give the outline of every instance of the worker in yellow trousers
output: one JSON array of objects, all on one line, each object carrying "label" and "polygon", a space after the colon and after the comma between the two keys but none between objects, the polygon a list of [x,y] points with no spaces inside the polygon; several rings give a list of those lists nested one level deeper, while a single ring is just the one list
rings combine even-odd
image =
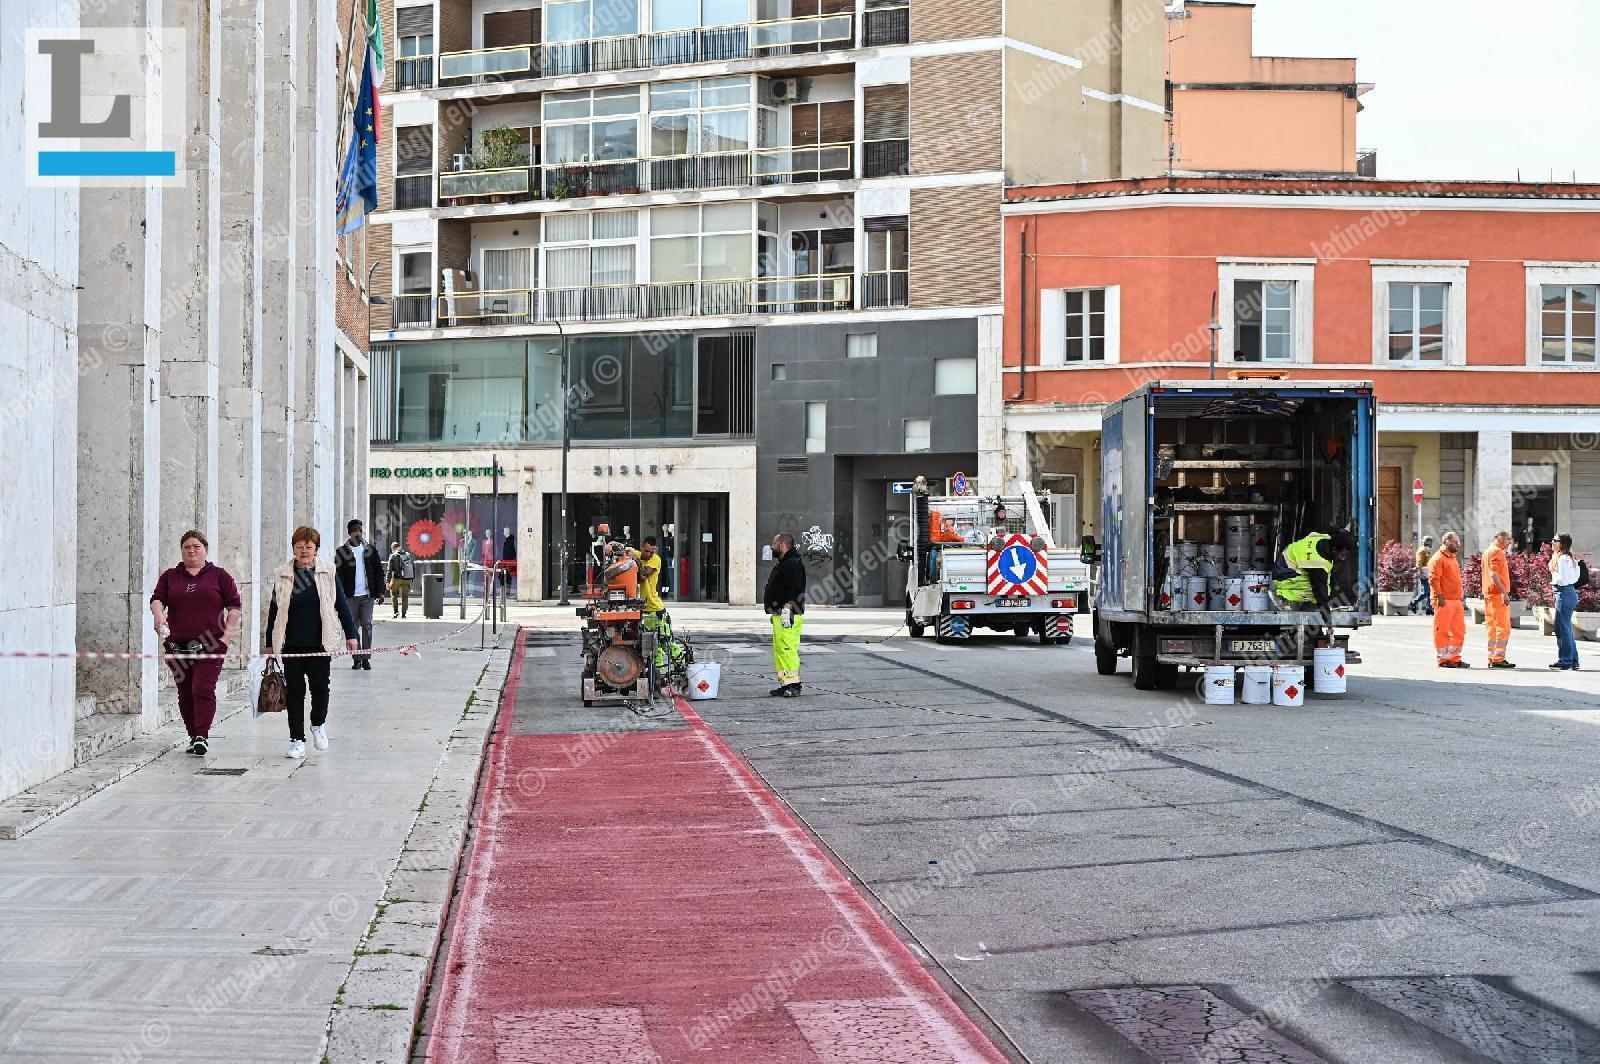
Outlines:
[{"label": "worker in yellow trousers", "polygon": [[1488,548],[1484,551],[1481,562],[1482,582],[1488,645],[1488,667],[1496,669],[1512,669],[1517,667],[1506,659],[1510,630],[1510,598],[1511,588],[1507,552],[1513,541],[1509,531],[1499,531]]},{"label": "worker in yellow trousers", "polygon": [[1462,575],[1459,560],[1461,541],[1456,532],[1446,532],[1441,539],[1441,548],[1429,562],[1429,578],[1434,615],[1434,639],[1439,667],[1461,669],[1470,667],[1461,657],[1464,648],[1465,622]]},{"label": "worker in yellow trousers", "polygon": [[791,535],[779,532],[771,541],[772,554],[777,563],[771,571],[763,596],[764,610],[771,616],[773,655],[779,686],[769,692],[772,696],[792,698],[801,696],[800,667],[800,647],[806,584],[806,572]]}]

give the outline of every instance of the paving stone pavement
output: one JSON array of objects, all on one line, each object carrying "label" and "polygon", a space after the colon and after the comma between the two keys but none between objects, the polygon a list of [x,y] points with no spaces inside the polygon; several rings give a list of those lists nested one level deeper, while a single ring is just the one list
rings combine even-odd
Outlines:
[{"label": "paving stone pavement", "polygon": [[[214,727],[209,757],[168,752],[16,840],[0,841],[0,1061],[317,1061],[403,1060],[466,830],[485,739],[493,721],[515,631],[507,627],[481,651],[476,628],[417,657],[379,656],[369,673],[334,667],[328,751],[308,749],[303,762],[285,758],[285,721],[238,714]],[[448,621],[380,623],[377,643],[425,640],[451,630]]]}]

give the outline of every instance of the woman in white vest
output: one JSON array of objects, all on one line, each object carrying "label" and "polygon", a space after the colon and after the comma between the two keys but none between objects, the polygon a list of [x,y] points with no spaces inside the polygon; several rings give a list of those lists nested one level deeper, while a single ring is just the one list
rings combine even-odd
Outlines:
[{"label": "woman in white vest", "polygon": [[[286,706],[290,735],[287,757],[299,759],[305,757],[305,692],[309,685],[312,700],[311,731],[314,747],[323,751],[328,745],[325,723],[328,712],[331,656],[359,648],[353,615],[333,567],[316,559],[321,535],[309,526],[299,526],[292,535],[293,560],[275,571],[267,624],[267,655],[282,654],[287,688]],[[330,656],[303,657],[287,656],[299,654],[325,654]]]}]

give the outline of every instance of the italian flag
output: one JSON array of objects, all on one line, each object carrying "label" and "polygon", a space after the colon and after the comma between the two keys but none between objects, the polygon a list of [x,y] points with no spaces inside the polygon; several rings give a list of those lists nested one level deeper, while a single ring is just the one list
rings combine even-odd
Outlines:
[{"label": "italian flag", "polygon": [[368,0],[366,18],[368,28],[367,47],[367,60],[372,69],[372,77],[374,88],[381,87],[384,82],[386,70],[384,48],[377,0]]}]

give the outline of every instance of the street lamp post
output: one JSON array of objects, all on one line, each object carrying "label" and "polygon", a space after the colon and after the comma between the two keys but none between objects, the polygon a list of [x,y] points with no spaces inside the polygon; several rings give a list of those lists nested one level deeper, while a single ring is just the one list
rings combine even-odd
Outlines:
[{"label": "street lamp post", "polygon": [[367,332],[370,341],[372,305],[389,305],[389,301],[386,297],[372,295],[371,290],[371,283],[372,275],[380,263],[373,263],[368,271],[364,293],[366,297]]},{"label": "street lamp post", "polygon": [[563,325],[557,318],[554,323],[558,329],[561,370],[562,438],[560,525],[561,533],[559,561],[559,605],[570,605],[568,582],[569,572],[568,558],[569,554],[568,477],[570,450],[570,394],[568,349]]}]

